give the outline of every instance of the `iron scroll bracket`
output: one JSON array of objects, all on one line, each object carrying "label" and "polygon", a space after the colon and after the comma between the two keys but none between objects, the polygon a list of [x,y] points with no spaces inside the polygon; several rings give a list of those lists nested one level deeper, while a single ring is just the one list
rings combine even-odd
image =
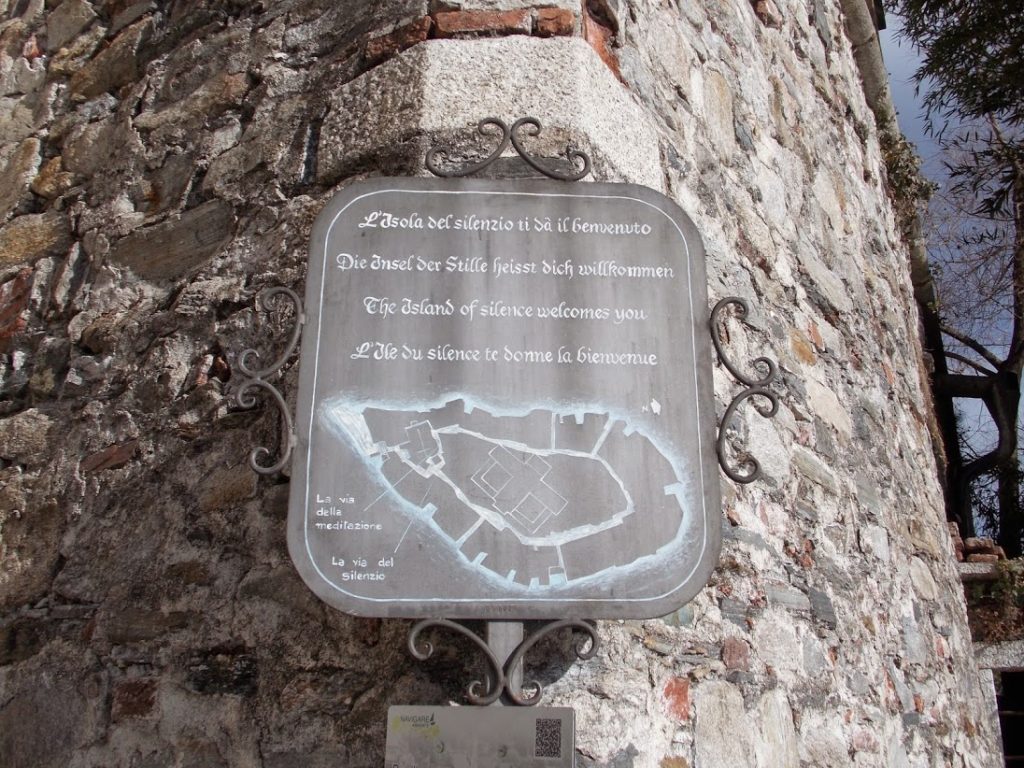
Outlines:
[{"label": "iron scroll bracket", "polygon": [[458,167],[444,168],[438,164],[439,155],[448,153],[439,147],[432,148],[426,153],[425,164],[428,170],[436,176],[448,178],[469,176],[481,172],[499,159],[511,144],[520,157],[534,170],[550,178],[569,182],[578,181],[591,173],[592,164],[588,154],[571,146],[565,151],[569,162],[576,171],[564,173],[546,165],[529,153],[523,144],[520,134],[522,128],[527,135],[535,137],[541,133],[542,127],[540,120],[534,117],[523,117],[516,120],[510,128],[502,119],[495,117],[487,117],[477,123],[477,131],[482,137],[500,133],[500,140],[497,147],[487,156],[481,160]]},{"label": "iron scroll bracket", "polygon": [[765,402],[753,404],[755,408],[762,417],[771,418],[778,414],[779,398],[770,388],[778,377],[778,366],[772,359],[762,356],[752,361],[751,368],[764,371],[764,375],[751,375],[743,372],[724,351],[723,328],[723,314],[729,305],[736,307],[735,316],[744,321],[749,313],[749,306],[745,299],[737,297],[726,297],[719,301],[712,310],[710,320],[711,338],[719,359],[723,365],[736,380],[746,387],[733,397],[723,416],[719,427],[716,446],[719,463],[724,473],[735,482],[743,484],[753,483],[763,475],[759,461],[748,454],[741,454],[741,463],[738,467],[730,464],[726,444],[726,438],[740,405],[748,399],[760,398]]},{"label": "iron scroll bracket", "polygon": [[543,639],[564,628],[583,634],[584,638],[573,646],[578,659],[589,660],[595,656],[600,646],[600,640],[594,623],[576,619],[552,620],[522,639],[503,662],[487,641],[463,624],[445,619],[424,619],[413,626],[408,637],[408,650],[417,660],[428,660],[434,652],[434,645],[420,636],[428,629],[444,629],[469,639],[480,651],[487,663],[485,680],[472,680],[465,689],[465,697],[472,705],[493,705],[504,697],[504,702],[518,706],[536,706],[543,698],[543,686],[535,680],[521,685],[522,667],[529,651]]},{"label": "iron scroll bracket", "polygon": [[238,359],[238,368],[245,377],[235,391],[235,401],[240,408],[251,409],[257,405],[256,391],[260,390],[269,395],[277,407],[281,422],[280,457],[272,464],[265,464],[266,459],[273,455],[271,450],[260,445],[251,451],[249,458],[250,467],[259,474],[270,475],[278,473],[287,465],[297,441],[290,409],[279,389],[268,381],[269,377],[279,372],[289,359],[297,346],[305,320],[301,299],[295,292],[285,286],[275,286],[261,292],[257,299],[257,307],[266,311],[274,304],[291,305],[294,313],[294,326],[287,345],[282,354],[265,367],[259,367],[260,353],[255,349],[249,348],[242,351]]}]

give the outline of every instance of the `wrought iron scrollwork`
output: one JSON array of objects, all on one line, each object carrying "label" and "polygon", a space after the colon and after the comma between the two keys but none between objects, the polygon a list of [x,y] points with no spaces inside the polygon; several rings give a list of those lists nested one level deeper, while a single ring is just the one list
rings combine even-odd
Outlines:
[{"label": "wrought iron scrollwork", "polygon": [[[408,639],[408,649],[415,658],[422,661],[432,656],[435,647],[428,641],[420,639],[420,633],[429,628],[443,628],[457,633],[471,640],[484,655],[489,665],[486,683],[477,680],[471,681],[466,690],[466,699],[475,705],[488,705],[498,701],[506,681],[502,665],[483,639],[462,624],[444,619],[427,619],[417,623],[410,632]],[[484,688],[484,694],[477,693],[482,684]]]},{"label": "wrought iron scrollwork", "polygon": [[435,175],[446,178],[461,177],[471,175],[485,169],[499,158],[509,145],[510,141],[510,130],[506,123],[499,118],[489,117],[478,122],[477,132],[485,137],[494,132],[492,128],[496,128],[501,135],[501,141],[494,151],[481,161],[460,167],[445,169],[437,164],[438,155],[445,151],[438,147],[430,148],[425,157],[425,166]]},{"label": "wrought iron scrollwork", "polygon": [[267,378],[280,370],[291,356],[298,342],[305,319],[301,301],[297,294],[287,287],[277,286],[264,290],[257,299],[257,306],[265,310],[271,306],[271,302],[282,303],[279,297],[283,297],[294,308],[295,324],[287,346],[279,357],[265,367],[259,368],[260,353],[254,349],[246,349],[239,355],[238,368],[246,378],[240,384],[235,395],[235,401],[240,407],[249,409],[256,406],[255,390],[261,390],[269,394],[277,406],[281,419],[281,455],[277,462],[267,466],[263,462],[273,454],[270,449],[260,446],[253,449],[249,458],[250,467],[258,473],[266,475],[274,474],[282,470],[289,460],[296,441],[291,413],[281,393]]},{"label": "wrought iron scrollwork", "polygon": [[533,129],[528,131],[528,135],[538,136],[542,130],[542,124],[537,118],[525,117],[515,121],[510,131],[510,138],[512,145],[525,162],[539,172],[552,178],[565,181],[578,181],[590,173],[591,167],[591,162],[589,157],[585,152],[569,147],[566,153],[569,160],[573,167],[577,167],[577,161],[582,161],[582,166],[575,173],[561,173],[540,163],[526,151],[517,135],[518,130],[525,125]]},{"label": "wrought iron scrollwork", "polygon": [[[600,643],[596,628],[588,622],[572,619],[552,621],[522,640],[511,653],[503,665],[483,639],[464,625],[445,619],[426,619],[415,624],[409,634],[408,647],[411,654],[421,661],[430,658],[434,650],[433,644],[419,637],[423,631],[430,628],[448,629],[469,639],[482,652],[488,663],[487,681],[474,680],[466,687],[466,698],[471,704],[488,705],[497,701],[503,692],[509,702],[521,706],[533,706],[539,703],[543,695],[543,688],[540,683],[533,681],[518,689],[513,684],[514,672],[524,661],[526,654],[539,642],[553,633],[566,628],[586,634],[586,639],[574,649],[577,657],[582,660],[588,660],[596,654]],[[533,689],[530,693],[523,692],[526,687]]]},{"label": "wrought iron scrollwork", "polygon": [[745,473],[738,467],[731,466],[726,452],[726,434],[734,419],[738,408],[744,401],[753,398],[763,398],[768,404],[755,403],[755,408],[762,417],[771,418],[777,414],[779,405],[778,396],[769,388],[778,376],[778,368],[774,361],[764,356],[756,358],[751,367],[765,371],[764,376],[749,375],[740,370],[723,349],[724,343],[721,337],[722,314],[729,305],[737,307],[735,316],[744,321],[749,313],[749,305],[744,299],[737,297],[726,297],[719,301],[712,310],[710,322],[712,340],[719,359],[732,376],[746,387],[732,399],[724,414],[719,429],[716,446],[719,462],[726,475],[735,482],[746,484],[753,482],[762,476],[762,469],[758,461],[751,456],[745,456],[741,463],[749,468]]},{"label": "wrought iron scrollwork", "polygon": [[567,148],[566,155],[572,166],[578,169],[574,172],[565,173],[549,167],[539,161],[529,153],[523,145],[519,132],[525,127],[527,135],[536,137],[542,132],[542,125],[539,119],[532,117],[524,117],[515,121],[510,128],[504,121],[495,117],[488,117],[477,123],[477,132],[484,136],[500,133],[500,143],[485,159],[456,168],[442,168],[438,163],[438,156],[445,151],[438,147],[430,148],[425,157],[425,166],[435,175],[448,178],[468,176],[480,172],[498,160],[511,144],[520,157],[532,168],[542,174],[551,178],[564,181],[579,181],[591,172],[591,161],[587,153],[571,147]]},{"label": "wrought iron scrollwork", "polygon": [[[530,681],[520,690],[514,690],[511,684],[514,670],[523,663],[527,652],[542,639],[564,628],[570,628],[574,631],[580,631],[586,634],[590,643],[586,645],[577,644],[574,648],[577,658],[588,661],[596,654],[599,647],[599,639],[595,627],[585,621],[566,619],[549,623],[523,640],[511,654],[505,665],[505,694],[516,704],[522,706],[534,706],[539,703],[543,695],[543,688],[538,681]],[[531,693],[523,693],[528,686],[533,689]]]}]

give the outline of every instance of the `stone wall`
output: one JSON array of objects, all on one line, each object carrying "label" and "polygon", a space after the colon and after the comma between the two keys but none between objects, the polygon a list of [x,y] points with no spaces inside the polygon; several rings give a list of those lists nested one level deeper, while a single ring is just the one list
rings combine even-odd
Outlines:
[{"label": "stone wall", "polygon": [[[457,700],[466,649],[443,650],[431,664],[414,663],[403,651],[408,622],[353,619],[327,609],[300,583],[284,548],[287,479],[259,479],[246,466],[249,449],[276,441],[276,415],[270,407],[238,412],[226,401],[238,350],[284,343],[289,319],[256,313],[253,297],[270,285],[302,286],[310,223],[334,189],[366,175],[423,175],[422,155],[434,142],[464,143],[480,117],[537,115],[547,126],[537,149],[552,155],[570,140],[592,153],[597,180],[644,183],[674,198],[705,234],[712,297],[738,293],[758,308],[751,332],[731,340],[741,361],[768,352],[782,364],[781,413],[771,422],[747,413],[736,436],[762,459],[767,478],[743,489],[723,479],[725,546],[716,576],[693,603],[663,620],[601,624],[605,644],[595,660],[568,667],[553,647],[532,673],[549,683],[547,702],[576,707],[580,765],[652,768],[739,766],[996,766],[999,753],[975,667],[935,470],[906,252],[893,218],[878,138],[837,0],[595,0],[576,2],[354,0],[0,0],[0,676],[0,764],[7,766],[380,766],[387,705]],[[720,413],[736,389],[726,373],[715,371]],[[281,387],[293,399],[298,367],[292,365]]]}]

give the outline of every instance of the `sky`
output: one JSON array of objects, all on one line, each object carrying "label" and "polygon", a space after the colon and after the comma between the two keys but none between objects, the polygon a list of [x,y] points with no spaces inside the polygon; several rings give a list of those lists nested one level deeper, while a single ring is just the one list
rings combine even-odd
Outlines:
[{"label": "sky", "polygon": [[[901,19],[890,11],[886,16],[887,29],[879,32],[885,65],[890,79],[890,88],[900,127],[905,136],[914,144],[922,162],[922,170],[927,177],[940,184],[946,178],[937,143],[925,134],[924,126],[923,107],[913,80],[913,74],[919,66],[919,57],[908,41],[899,39],[901,28]],[[994,425],[980,401],[959,400],[961,427],[973,433],[971,440],[977,450],[986,451],[995,444],[997,437],[994,430]]]},{"label": "sky", "polygon": [[930,178],[941,174],[941,166],[938,161],[938,148],[934,141],[925,135],[924,128],[923,109],[913,81],[913,74],[919,65],[919,58],[908,41],[899,39],[901,19],[889,11],[886,17],[887,29],[880,31],[879,35],[882,45],[883,57],[890,79],[890,88],[898,116],[899,125],[905,136],[916,146],[918,154],[924,162],[923,170]]}]

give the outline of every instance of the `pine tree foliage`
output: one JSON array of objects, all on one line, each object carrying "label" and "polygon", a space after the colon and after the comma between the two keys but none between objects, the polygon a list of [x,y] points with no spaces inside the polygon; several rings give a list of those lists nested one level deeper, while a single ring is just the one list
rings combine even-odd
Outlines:
[{"label": "pine tree foliage", "polygon": [[1012,127],[1024,126],[1024,4],[1019,0],[896,0],[892,8],[903,18],[905,34],[921,51],[924,59],[916,76],[919,83],[936,85],[928,89],[925,101],[928,116],[940,132],[947,119],[982,119],[992,115],[1002,124]]}]

